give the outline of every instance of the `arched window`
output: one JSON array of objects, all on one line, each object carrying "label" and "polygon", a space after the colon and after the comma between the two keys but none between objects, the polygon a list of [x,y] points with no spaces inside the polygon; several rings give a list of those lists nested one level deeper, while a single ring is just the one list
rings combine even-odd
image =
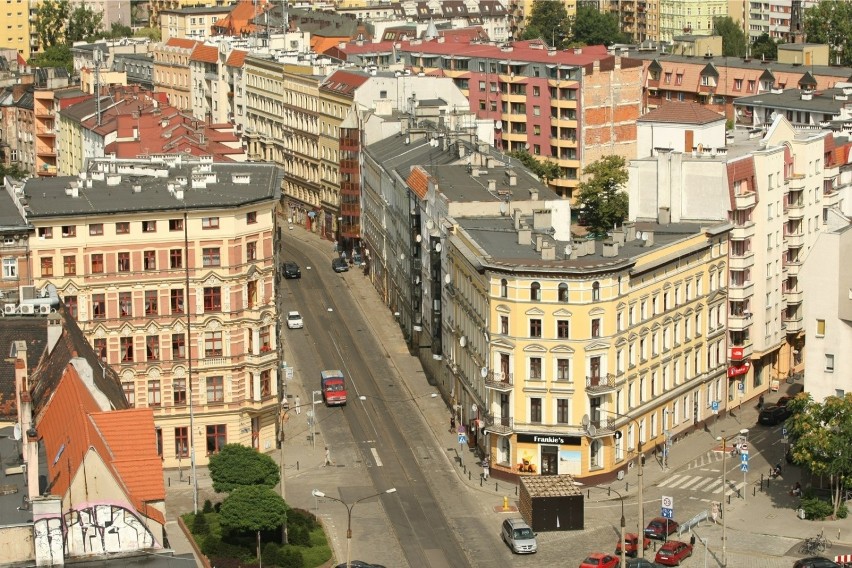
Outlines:
[{"label": "arched window", "polygon": [[533,282],[530,286],[530,299],[534,301],[541,301],[541,285],[537,282]]},{"label": "arched window", "polygon": [[568,286],[566,283],[560,283],[558,287],[558,298],[560,302],[568,302],[569,299]]},{"label": "arched window", "polygon": [[508,294],[508,282],[505,278],[501,280],[500,289],[500,297],[505,298],[507,298]]},{"label": "arched window", "polygon": [[592,286],[592,300],[595,301],[599,301],[600,299],[600,286],[599,282],[595,281]]},{"label": "arched window", "polygon": [[601,451],[602,446],[601,441],[596,439],[591,442],[590,447],[590,467],[594,468],[601,467],[602,463],[601,456],[602,452]]}]

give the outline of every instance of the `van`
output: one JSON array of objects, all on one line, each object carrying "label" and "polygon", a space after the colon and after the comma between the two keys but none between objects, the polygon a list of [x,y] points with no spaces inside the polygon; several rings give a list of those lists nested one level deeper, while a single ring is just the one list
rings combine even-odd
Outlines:
[{"label": "van", "polygon": [[522,554],[537,553],[537,546],[536,535],[525,521],[521,518],[505,519],[502,524],[501,537],[514,553]]}]

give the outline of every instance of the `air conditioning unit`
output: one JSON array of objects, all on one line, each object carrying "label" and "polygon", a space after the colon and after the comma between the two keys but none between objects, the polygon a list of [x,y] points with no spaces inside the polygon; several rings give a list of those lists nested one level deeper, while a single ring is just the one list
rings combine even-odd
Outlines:
[{"label": "air conditioning unit", "polygon": [[35,312],[35,306],[32,304],[21,304],[20,307],[20,313],[25,314],[33,315]]},{"label": "air conditioning unit", "polygon": [[5,304],[4,305],[4,309],[3,313],[6,315],[14,315],[16,312],[16,308],[17,308],[16,304],[12,303],[7,303]]},{"label": "air conditioning unit", "polygon": [[51,313],[52,309],[50,305],[44,304],[43,305],[39,305],[39,314],[46,315]]}]

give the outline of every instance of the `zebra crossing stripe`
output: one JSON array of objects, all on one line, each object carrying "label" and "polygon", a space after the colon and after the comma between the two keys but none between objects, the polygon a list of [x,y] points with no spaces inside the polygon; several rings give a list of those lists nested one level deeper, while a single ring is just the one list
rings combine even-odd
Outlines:
[{"label": "zebra crossing stripe", "polygon": [[677,474],[676,474],[664,480],[657,485],[660,486],[668,486],[674,481],[684,476]]},{"label": "zebra crossing stripe", "polygon": [[696,491],[702,490],[705,486],[711,484],[715,481],[717,481],[713,478],[706,478],[706,479],[694,487],[692,489]]},{"label": "zebra crossing stripe", "polygon": [[680,479],[673,483],[669,485],[669,488],[686,488],[687,486],[695,477],[686,475]]},{"label": "zebra crossing stripe", "polygon": [[687,483],[681,486],[680,485],[680,489],[686,489],[695,490],[695,486],[704,482],[704,478],[696,476],[692,476],[691,480]]}]

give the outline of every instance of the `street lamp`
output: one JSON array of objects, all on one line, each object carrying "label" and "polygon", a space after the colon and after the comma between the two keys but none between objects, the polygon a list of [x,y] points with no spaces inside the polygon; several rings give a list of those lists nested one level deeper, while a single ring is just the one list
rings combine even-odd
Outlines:
[{"label": "street lamp", "polygon": [[[624,499],[622,494],[618,491],[609,486],[605,487],[599,486],[593,486],[596,488],[601,490],[605,489],[609,492],[614,492],[619,497],[621,508],[620,529],[621,567],[626,568],[626,553],[625,530],[626,524],[624,510]],[[638,535],[638,548],[642,548],[644,551],[644,542],[645,538],[644,533]],[[576,483],[577,486],[582,484]]]},{"label": "street lamp", "polygon": [[348,517],[347,530],[347,543],[346,564],[347,568],[350,568],[351,564],[351,542],[352,536],[351,523],[352,511],[355,505],[365,500],[375,497],[380,497],[381,495],[395,493],[397,488],[391,488],[379,493],[367,496],[357,500],[350,504],[347,503],[342,500],[332,496],[327,495],[321,491],[316,489],[312,490],[312,495],[315,497],[327,498],[342,504],[347,508]]},{"label": "street lamp", "polygon": [[726,535],[726,523],[725,504],[726,484],[727,486],[726,471],[727,442],[734,437],[741,434],[733,434],[729,436],[718,436],[716,441],[721,441],[722,445],[723,460],[722,465],[722,493],[719,507],[722,520],[722,566],[727,566],[726,546],[727,542]]},{"label": "street lamp", "polygon": [[[284,431],[284,424],[288,413],[292,410],[299,408],[316,405],[319,401],[314,400],[313,402],[302,404],[284,409],[281,413],[279,432],[279,439],[280,463],[279,467],[280,471],[280,480],[279,484],[280,490],[280,495],[283,501],[285,498],[285,483],[284,460],[284,442],[285,438]],[[282,539],[284,544],[288,543],[287,525],[285,516],[285,521],[282,528]]]}]

